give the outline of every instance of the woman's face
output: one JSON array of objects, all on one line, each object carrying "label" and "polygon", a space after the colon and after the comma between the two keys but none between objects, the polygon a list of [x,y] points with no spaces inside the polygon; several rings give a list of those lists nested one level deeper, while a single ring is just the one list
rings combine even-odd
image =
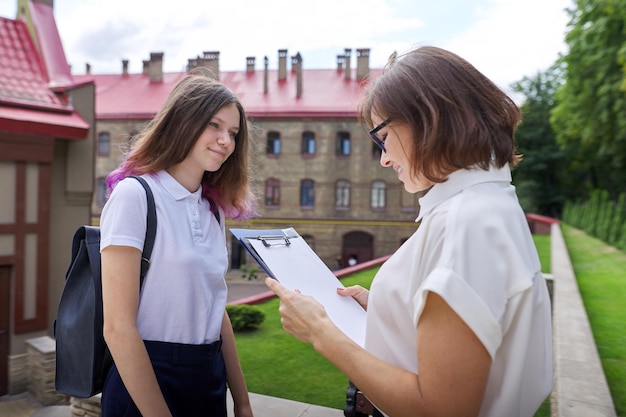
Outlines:
[{"label": "woman's face", "polygon": [[[392,121],[377,132],[377,136],[384,142],[385,151],[381,153],[380,164],[384,167],[392,167],[397,174],[398,178],[404,185],[405,190],[410,193],[414,193],[425,190],[431,187],[434,183],[419,175],[415,178],[412,174],[415,161],[410,160],[414,141],[412,132],[408,124],[399,122]],[[387,120],[372,112],[372,122],[377,126]]]}]

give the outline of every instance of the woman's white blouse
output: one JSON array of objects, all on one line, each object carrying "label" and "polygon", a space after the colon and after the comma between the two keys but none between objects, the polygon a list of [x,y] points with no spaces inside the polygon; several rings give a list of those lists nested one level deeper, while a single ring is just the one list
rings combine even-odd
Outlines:
[{"label": "woman's white blouse", "polygon": [[509,166],[499,169],[493,167],[488,171],[478,169],[460,170],[451,174],[446,182],[434,186],[420,201],[420,227],[379,270],[372,284],[368,305],[365,348],[382,360],[419,374],[419,359],[417,355],[417,326],[428,292],[436,292],[460,316],[479,338],[491,356],[492,362],[486,393],[480,415],[497,417],[508,416],[531,416],[552,389],[552,348],[550,299],[527,221],[514,192]]}]

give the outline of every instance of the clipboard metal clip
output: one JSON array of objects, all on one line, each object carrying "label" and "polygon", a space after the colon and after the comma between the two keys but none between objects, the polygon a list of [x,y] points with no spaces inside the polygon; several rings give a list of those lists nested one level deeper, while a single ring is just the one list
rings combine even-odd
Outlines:
[{"label": "clipboard metal clip", "polygon": [[262,241],[265,247],[269,247],[278,245],[282,245],[289,246],[291,243],[288,237],[280,235],[270,235],[266,236],[258,236],[257,239]]}]

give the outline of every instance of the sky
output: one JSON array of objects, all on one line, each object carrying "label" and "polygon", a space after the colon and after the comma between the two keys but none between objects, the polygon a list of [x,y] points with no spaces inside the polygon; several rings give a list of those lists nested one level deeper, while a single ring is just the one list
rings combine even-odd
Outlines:
[{"label": "sky", "polygon": [[[164,72],[183,72],[189,59],[202,55],[204,51],[220,51],[220,71],[245,71],[247,56],[255,56],[257,69],[263,69],[263,57],[268,56],[270,70],[278,67],[278,49],[287,49],[290,57],[300,52],[304,69],[325,69],[336,68],[337,55],[351,47],[353,64],[357,48],[370,48],[370,68],[382,68],[393,51],[400,53],[421,45],[433,45],[447,49],[465,58],[502,88],[510,92],[510,85],[526,76],[531,77],[551,66],[566,49],[564,38],[568,28],[569,16],[565,9],[573,9],[573,0],[323,0],[308,1],[288,0],[178,0],[170,2],[158,2],[151,0],[54,0],[54,13],[67,58],[74,74],[85,74],[85,64],[89,63],[93,74],[122,73],[122,60],[128,59],[130,73],[141,73],[143,60],[149,59],[151,52],[164,52]],[[17,0],[0,0],[0,16],[14,19],[16,15]]]}]

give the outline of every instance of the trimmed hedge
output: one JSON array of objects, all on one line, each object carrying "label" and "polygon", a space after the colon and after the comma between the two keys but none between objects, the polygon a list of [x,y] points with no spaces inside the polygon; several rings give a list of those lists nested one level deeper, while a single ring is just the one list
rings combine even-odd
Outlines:
[{"label": "trimmed hedge", "polygon": [[626,250],[626,193],[621,193],[616,201],[612,200],[606,190],[595,190],[591,192],[590,199],[584,202],[575,202],[567,201],[564,206],[563,215],[563,221],[610,245]]},{"label": "trimmed hedge", "polygon": [[226,310],[229,316],[234,331],[251,330],[258,328],[265,318],[265,313],[257,307],[243,304],[241,305],[227,305]]}]

